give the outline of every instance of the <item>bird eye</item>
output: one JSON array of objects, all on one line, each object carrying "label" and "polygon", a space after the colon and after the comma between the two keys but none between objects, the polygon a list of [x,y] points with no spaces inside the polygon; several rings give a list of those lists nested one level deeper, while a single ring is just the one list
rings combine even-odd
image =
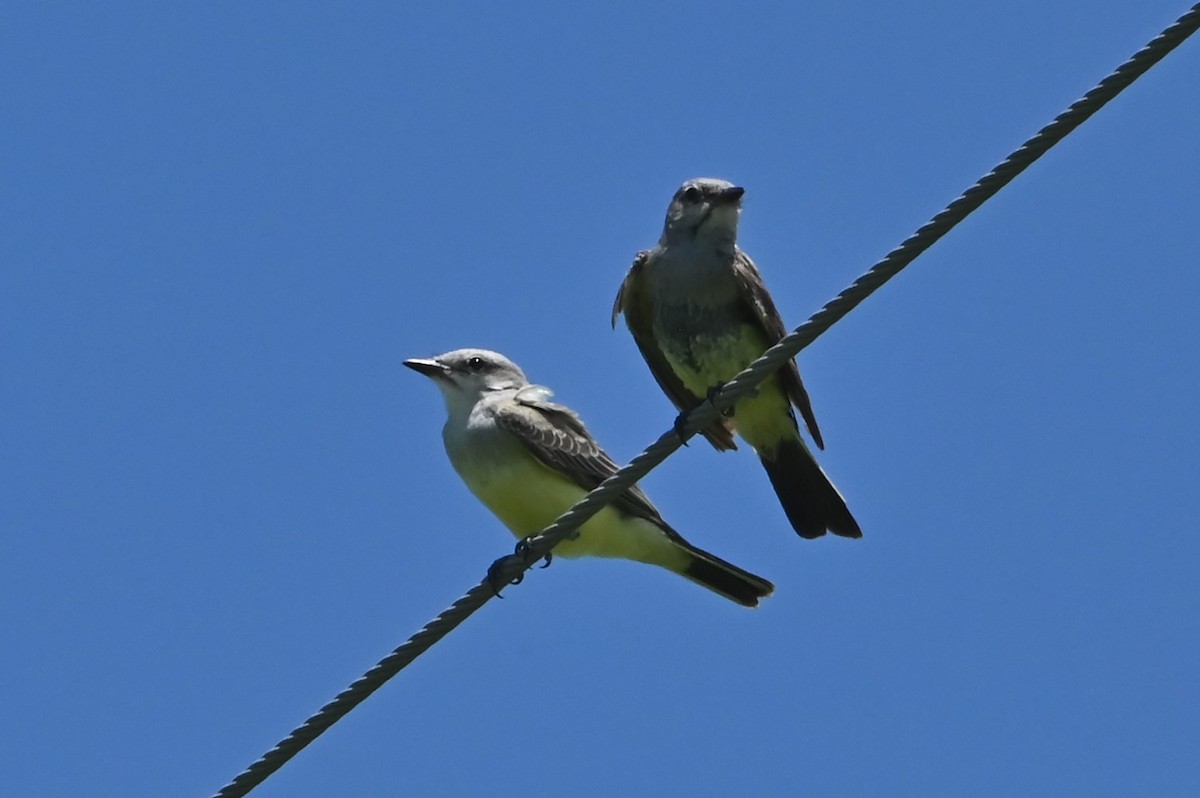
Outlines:
[{"label": "bird eye", "polygon": [[700,189],[695,186],[689,186],[684,190],[682,195],[684,200],[692,203],[696,202],[700,199],[701,195]]},{"label": "bird eye", "polygon": [[483,367],[484,363],[483,359],[477,356],[473,356],[467,360],[466,364],[468,369],[474,371],[478,371]]}]

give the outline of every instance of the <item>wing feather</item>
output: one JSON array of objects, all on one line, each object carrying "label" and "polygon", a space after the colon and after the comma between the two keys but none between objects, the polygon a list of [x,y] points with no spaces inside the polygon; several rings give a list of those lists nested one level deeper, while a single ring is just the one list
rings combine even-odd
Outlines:
[{"label": "wing feather", "polygon": [[[788,332],[757,268],[751,258],[739,249],[734,260],[734,270],[743,298],[752,309],[769,341],[772,346],[785,336]],[[799,410],[814,441],[819,449],[824,449],[824,443],[811,406],[811,402],[800,376],[797,363],[793,357],[778,373],[791,402]]]},{"label": "wing feather", "polygon": [[[593,438],[577,415],[565,406],[519,393],[513,402],[502,406],[496,413],[497,423],[516,438],[543,464],[575,481],[581,488],[590,491],[618,470],[618,466]],[[635,485],[612,504],[627,514],[648,520],[674,536],[674,532],[665,522],[658,511],[640,489]]]}]

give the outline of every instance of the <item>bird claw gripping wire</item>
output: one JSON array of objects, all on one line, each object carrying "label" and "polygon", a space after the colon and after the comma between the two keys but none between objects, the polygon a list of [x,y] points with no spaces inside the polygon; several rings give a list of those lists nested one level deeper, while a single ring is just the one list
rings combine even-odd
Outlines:
[{"label": "bird claw gripping wire", "polygon": [[684,411],[679,413],[673,423],[674,432],[683,446],[688,447],[687,436],[685,432],[688,417],[688,411]]},{"label": "bird claw gripping wire", "polygon": [[529,542],[530,538],[522,538],[516,545],[514,555],[520,558],[525,563],[531,565],[539,559],[544,561],[540,568],[547,568],[551,564],[553,556],[552,550],[539,557],[535,554]]},{"label": "bird claw gripping wire", "polygon": [[[694,408],[679,413],[673,423],[674,432],[684,447],[688,446],[686,428],[689,415]],[[709,388],[706,394],[706,401],[713,404],[725,385],[717,385]],[[732,405],[720,411],[723,418],[732,418],[734,414],[734,406]],[[756,390],[749,395],[757,395]]]},{"label": "bird claw gripping wire", "polygon": [[519,584],[524,579],[524,560],[517,555],[513,554],[502,557],[493,562],[487,571],[486,580],[494,596],[502,599],[501,591],[505,586]]},{"label": "bird claw gripping wire", "polygon": [[517,543],[514,554],[505,556],[498,559],[487,569],[487,581],[493,592],[497,598],[503,598],[500,591],[506,586],[520,584],[524,578],[524,571],[539,559],[545,561],[540,567],[544,569],[551,564],[553,557],[552,552],[548,552],[540,558],[536,556],[530,546],[528,538],[524,538]]},{"label": "bird claw gripping wire", "polygon": [[[711,404],[715,404],[717,398],[724,387],[724,383],[720,385],[714,386],[709,388],[706,394],[706,400]],[[734,415],[734,405],[729,406],[721,411],[722,418],[732,418]],[[758,392],[756,389],[749,394],[750,397],[756,396]]]}]

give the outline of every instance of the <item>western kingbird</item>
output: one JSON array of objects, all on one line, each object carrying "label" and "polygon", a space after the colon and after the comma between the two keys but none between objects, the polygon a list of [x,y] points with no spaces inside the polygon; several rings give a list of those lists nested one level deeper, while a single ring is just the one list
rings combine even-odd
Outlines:
[{"label": "western kingbird", "polygon": [[[658,246],[638,254],[617,295],[612,314],[612,324],[622,312],[636,343],[661,388],[680,410],[686,412],[703,402],[712,390],[728,381],[786,335],[785,326],[754,262],[737,245],[737,228],[744,189],[719,179],[690,179],[673,195]],[[792,406],[799,410],[818,448],[825,448],[794,358],[759,385],[757,392],[736,402],[733,413],[701,431],[719,451],[735,449],[734,430],[757,452],[791,525],[801,537],[817,538],[828,530],[845,537],[861,537],[861,531],[842,498],[801,439]]]},{"label": "western kingbird", "polygon": [[[543,386],[531,385],[519,367],[504,356],[486,349],[459,349],[431,359],[408,359],[404,365],[432,378],[444,396],[449,418],[443,428],[443,441],[451,463],[468,487],[519,539],[537,533],[617,470],[616,464],[597,444],[576,414],[567,407],[548,401],[552,393]],[[694,546],[668,525],[640,489],[634,486],[582,525],[579,536],[556,545],[554,554],[569,557],[585,556],[620,557],[663,567],[743,605],[753,607],[773,592],[773,584]]]}]

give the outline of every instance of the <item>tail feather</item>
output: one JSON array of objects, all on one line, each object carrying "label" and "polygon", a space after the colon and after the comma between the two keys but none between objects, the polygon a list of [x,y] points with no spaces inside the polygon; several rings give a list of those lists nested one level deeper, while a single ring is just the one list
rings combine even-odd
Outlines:
[{"label": "tail feather", "polygon": [[758,607],[759,600],[772,594],[775,586],[769,581],[746,571],[705,551],[688,545],[688,552],[692,559],[680,573],[690,580],[744,606],[751,607]]},{"label": "tail feather", "polygon": [[828,531],[840,536],[855,538],[863,536],[860,527],[849,511],[843,498],[800,440],[784,441],[770,451],[764,449],[759,452],[762,464],[767,473],[782,506],[792,526],[801,537],[812,539],[822,536]]}]

